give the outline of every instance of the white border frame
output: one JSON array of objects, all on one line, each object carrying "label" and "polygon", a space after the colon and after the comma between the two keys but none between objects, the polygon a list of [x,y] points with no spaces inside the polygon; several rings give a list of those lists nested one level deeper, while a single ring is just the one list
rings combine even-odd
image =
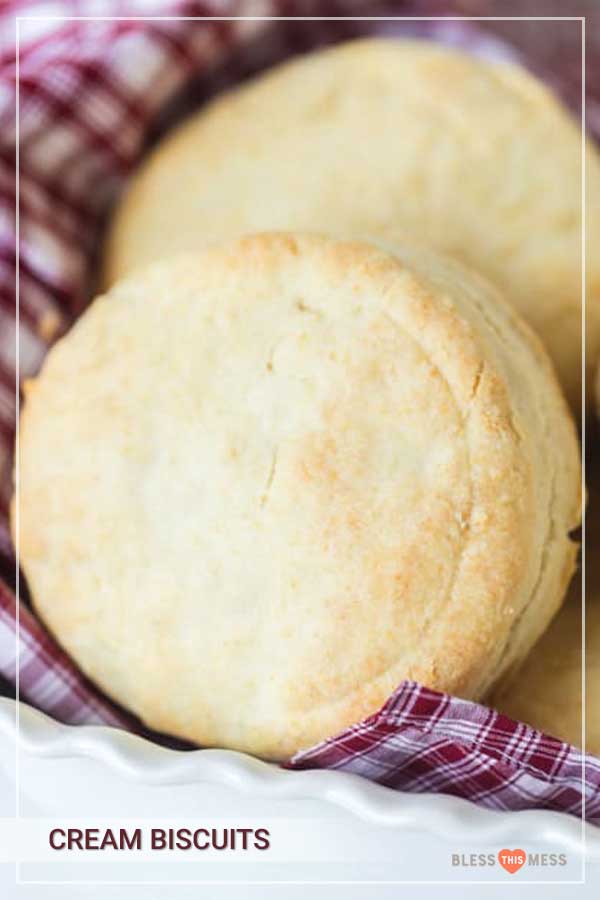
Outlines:
[{"label": "white border frame", "polygon": [[[581,223],[582,409],[581,457],[582,485],[586,483],[586,195],[586,16],[328,16],[128,16],[15,16],[16,132],[15,172],[16,193],[15,210],[16,232],[16,332],[15,337],[16,363],[15,400],[17,423],[15,443],[15,497],[16,617],[17,626],[15,634],[16,687],[15,798],[15,819],[20,821],[20,773],[19,769],[20,713],[20,481],[19,451],[20,447],[20,216],[20,22],[25,21],[197,21],[201,22],[214,21],[368,21],[383,22],[426,21],[440,22],[455,21],[579,21],[581,25],[581,61],[582,68],[581,91]],[[24,880],[20,878],[20,862],[15,860],[15,885],[20,885],[147,886],[258,885],[415,885],[507,884],[506,880],[475,881],[461,880],[388,881],[384,880],[346,881],[333,880],[323,881],[234,881],[228,880],[194,881],[86,881],[82,880],[52,881]],[[586,623],[586,513],[584,508],[582,519],[581,569],[582,575],[582,746],[585,750],[586,722],[586,649],[585,645]],[[582,878],[577,881],[520,881],[521,885],[586,885],[585,775],[585,751],[582,769],[582,814],[581,818]]]}]

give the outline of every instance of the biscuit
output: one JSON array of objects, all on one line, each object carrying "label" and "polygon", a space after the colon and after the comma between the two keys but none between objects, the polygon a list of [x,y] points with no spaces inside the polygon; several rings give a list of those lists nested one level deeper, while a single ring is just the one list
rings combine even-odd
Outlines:
[{"label": "biscuit", "polygon": [[125,279],[96,301],[50,352],[38,378],[27,385],[20,436],[20,558],[38,614],[91,680],[153,728],[196,741],[281,760],[375,711],[405,677],[467,697],[479,697],[532,646],[561,602],[577,555],[569,533],[580,520],[580,467],[576,431],[540,341],[485,281],[421,248],[397,248],[395,256],[367,244],[291,234],[265,234],[163,261]]},{"label": "biscuit", "polygon": [[565,603],[548,629],[518,669],[502,678],[487,698],[490,704],[506,714],[578,746],[582,746],[582,647],[585,641],[586,726],[585,733],[586,751],[600,755],[600,555],[597,550],[600,544],[600,468],[597,462],[588,469],[590,499],[586,516],[586,558],[585,637],[582,628],[582,581],[579,577],[574,580]]},{"label": "biscuit", "polygon": [[[508,716],[527,723],[547,733],[580,747],[582,743],[582,644],[581,585],[577,584],[555,619],[519,669],[512,678],[496,688],[488,699],[489,703]],[[600,591],[595,591],[588,599],[586,606],[586,622],[585,633],[586,655],[586,751],[600,755]]]},{"label": "biscuit", "polygon": [[[172,252],[197,248],[199,240],[216,241],[249,232],[276,229],[326,232],[343,237],[389,239],[397,230],[459,260],[493,280],[545,342],[574,411],[581,406],[581,136],[579,126],[541,83],[517,66],[486,62],[450,49],[419,41],[367,40],[348,43],[289,62],[217,99],[161,141],[135,176],[113,221],[106,248],[104,278],[108,284],[131,269]],[[587,361],[590,374],[600,355],[600,255],[593,251],[591,233],[600,233],[600,161],[592,143],[587,147],[588,291]]]}]

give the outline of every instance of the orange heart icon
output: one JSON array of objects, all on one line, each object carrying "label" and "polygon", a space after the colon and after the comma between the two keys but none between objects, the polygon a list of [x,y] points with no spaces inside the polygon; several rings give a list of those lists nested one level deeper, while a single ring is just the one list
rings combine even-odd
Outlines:
[{"label": "orange heart icon", "polygon": [[501,866],[512,875],[521,868],[526,862],[526,853],[521,849],[517,849],[511,850],[507,849],[503,849],[498,852],[498,859]]}]

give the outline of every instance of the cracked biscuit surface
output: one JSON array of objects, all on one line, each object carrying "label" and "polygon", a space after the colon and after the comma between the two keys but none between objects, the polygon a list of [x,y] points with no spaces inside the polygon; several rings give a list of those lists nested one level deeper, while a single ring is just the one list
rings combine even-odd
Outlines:
[{"label": "cracked biscuit surface", "polygon": [[[399,230],[459,260],[493,280],[544,341],[574,411],[581,404],[581,241],[581,135],[579,126],[542,84],[517,66],[488,62],[423,41],[367,40],[348,43],[292,61],[217,99],[161,141],[130,184],[112,225],[105,257],[106,284],[134,268],[177,250],[196,249],[199,240],[211,242],[254,231],[277,229],[325,232],[344,237],[389,239]],[[587,362],[590,375],[600,355],[600,255],[594,252],[593,236],[600,233],[600,162],[594,145],[587,146]]]},{"label": "cracked biscuit surface", "polygon": [[38,378],[26,386],[20,438],[20,557],[38,613],[88,676],[150,726],[206,745],[232,747],[275,760],[286,757],[377,710],[404,677],[468,697],[478,697],[528,650],[559,606],[574,565],[576,547],[568,537],[580,518],[579,452],[574,426],[541,343],[484,280],[422,249],[404,246],[390,253],[366,244],[291,234],[262,234],[158,263],[122,281],[95,302],[49,354]]}]

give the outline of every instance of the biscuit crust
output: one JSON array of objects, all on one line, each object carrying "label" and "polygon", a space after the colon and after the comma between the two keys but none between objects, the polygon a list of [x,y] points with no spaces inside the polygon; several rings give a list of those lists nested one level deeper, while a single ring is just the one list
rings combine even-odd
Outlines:
[{"label": "biscuit crust", "polygon": [[405,677],[467,697],[478,697],[528,650],[559,606],[574,566],[576,547],[568,535],[580,520],[579,452],[575,429],[545,353],[537,338],[484,280],[418,247],[395,248],[394,255],[366,244],[305,235],[263,234],[157,264],[124,280],[93,304],[49,353],[39,377],[26,388],[20,439],[20,557],[39,615],[88,676],[152,727],[208,745],[231,747],[275,760],[284,758],[375,711]]},{"label": "biscuit crust", "polygon": [[[487,701],[504,713],[575,745],[582,746],[582,712],[583,706],[582,683],[582,650],[585,645],[585,750],[600,756],[600,553],[600,460],[592,456],[587,466],[586,548],[585,592],[583,588],[581,573],[572,581],[566,601],[550,626],[528,655],[522,665],[515,670],[506,672],[487,697]],[[582,617],[582,599],[585,593],[585,629]]]},{"label": "biscuit crust", "polygon": [[[358,40],[290,62],[219,98],[161,141],[134,178],[113,222],[106,249],[104,279],[107,285],[134,268],[176,251],[195,249],[201,239],[211,243],[249,232],[276,229],[325,232],[337,236],[389,240],[398,230],[479,271],[495,283],[546,344],[573,410],[581,406],[581,242],[581,136],[579,127],[542,84],[517,66],[489,63],[424,41]],[[600,235],[600,160],[594,144],[587,144],[587,361],[590,376],[600,355],[600,255],[594,251],[593,235]]]},{"label": "biscuit crust", "polygon": [[[582,747],[582,647],[583,643],[581,589],[569,593],[569,600],[560,610],[555,619],[528,656],[518,671],[494,690],[487,701],[503,713],[577,746]],[[585,644],[586,648],[586,717],[585,750],[600,756],[600,597],[590,596],[586,608]]]}]

